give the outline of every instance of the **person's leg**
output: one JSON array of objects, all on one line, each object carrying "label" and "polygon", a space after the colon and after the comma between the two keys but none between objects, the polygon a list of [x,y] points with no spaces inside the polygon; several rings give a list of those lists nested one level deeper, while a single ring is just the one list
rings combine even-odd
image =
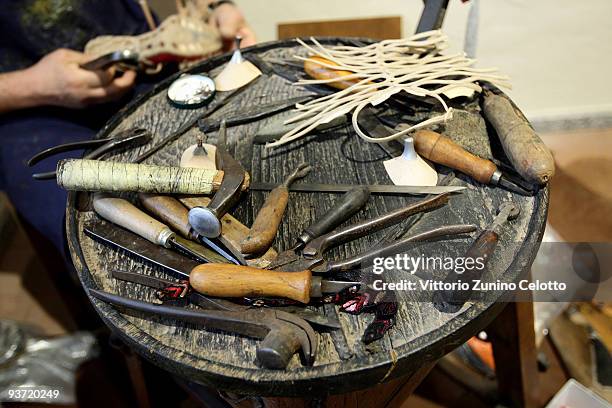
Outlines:
[{"label": "person's leg", "polygon": [[[36,241],[45,240],[45,251],[53,251],[57,254],[63,254],[64,244],[63,219],[65,211],[67,193],[58,187],[54,180],[42,181],[32,180],[31,173],[54,170],[58,160],[67,157],[78,157],[81,152],[70,152],[51,157],[31,168],[26,165],[27,160],[39,151],[59,144],[90,139],[95,135],[94,131],[85,127],[56,119],[44,118],[22,120],[5,123],[0,126],[1,149],[0,160],[2,187],[7,193],[27,229],[36,236]],[[40,253],[42,258],[52,254]],[[35,246],[39,246],[39,242],[34,242]]]},{"label": "person's leg", "polygon": [[64,221],[67,193],[58,187],[54,180],[38,181],[31,178],[32,173],[54,170],[58,160],[67,157],[79,157],[82,152],[70,152],[51,157],[31,168],[27,167],[26,162],[35,154],[42,150],[59,144],[90,139],[95,136],[95,131],[87,127],[54,118],[39,117],[35,119],[19,117],[20,120],[9,121],[5,119],[0,122],[0,169],[1,189],[5,190],[14,207],[49,278],[61,295],[62,299],[78,326],[82,328],[94,328],[99,324],[82,291],[76,282],[77,278],[69,256],[65,248]]}]

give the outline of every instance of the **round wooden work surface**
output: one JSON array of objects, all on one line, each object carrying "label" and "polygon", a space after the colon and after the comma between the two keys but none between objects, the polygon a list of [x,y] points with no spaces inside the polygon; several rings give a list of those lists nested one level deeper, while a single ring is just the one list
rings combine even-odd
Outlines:
[{"label": "round wooden work surface", "polygon": [[[380,382],[411,373],[426,363],[434,361],[464,342],[490,322],[504,306],[494,297],[483,302],[467,303],[458,313],[441,313],[429,302],[411,301],[411,292],[397,292],[399,307],[396,325],[380,340],[366,346],[361,340],[362,333],[374,316],[369,314],[354,316],[338,312],[342,330],[330,333],[318,333],[319,346],[314,367],[304,367],[296,354],[286,370],[265,370],[254,363],[258,340],[207,330],[188,324],[135,313],[123,314],[113,307],[92,298],[94,306],[107,325],[140,354],[167,370],[186,379],[245,394],[288,396],[310,396],[345,392],[375,385]],[[504,228],[499,244],[489,262],[490,278],[505,282],[515,281],[529,268],[536,254],[544,228],[548,203],[548,189],[541,190],[533,197],[522,197],[498,188],[481,185],[464,176],[439,167],[444,184],[468,186],[463,193],[453,195],[449,203],[442,208],[347,244],[329,253],[328,258],[343,258],[366,250],[395,234],[412,234],[440,225],[474,223],[480,230],[468,236],[422,244],[407,252],[416,255],[434,250],[447,256],[461,256],[480,231],[493,220],[500,203],[512,200],[522,207],[520,217]],[[252,144],[253,135],[274,118],[265,118],[255,122],[228,128],[228,148],[256,181],[281,182],[299,163],[308,162],[315,168],[303,182],[370,184],[391,184],[382,162],[390,157],[377,145],[367,143],[356,136],[349,125],[316,134],[274,150]],[[83,226],[94,217],[87,193],[70,193],[67,211],[67,232],[72,256],[84,288],[95,288],[143,300],[154,301],[154,290],[140,285],[114,280],[109,275],[109,269],[115,268],[168,277],[163,271],[141,263],[121,251],[109,248],[84,235]],[[98,136],[105,137],[134,126],[150,129],[157,141],[206,113],[206,107],[190,110],[173,107],[166,98],[167,88],[176,76],[163,82],[115,116]],[[501,157],[495,133],[486,127],[476,101],[458,105],[453,120],[440,130],[474,153],[486,158]],[[307,94],[313,91],[293,85],[283,77],[270,73],[252,84],[238,97],[206,119],[208,124],[237,115],[254,106]],[[326,212],[340,196],[336,194],[291,193],[288,207],[274,245],[279,252],[289,247],[301,230]],[[347,222],[353,223],[382,214],[423,198],[414,196],[372,196],[364,209]],[[183,149],[195,143],[199,129],[195,127],[148,159],[146,163],[177,166]],[[295,41],[267,43],[247,49],[246,53],[271,61],[304,52]],[[268,193],[251,191],[244,195],[232,214],[246,225],[251,224]],[[189,70],[193,72],[209,72],[213,77],[230,56],[224,55],[207,61]],[[105,158],[117,161],[130,161],[145,150],[147,146]],[[420,279],[400,271],[386,272],[385,280]],[[333,305],[319,309],[322,313],[338,313]],[[354,40],[326,39],[327,43],[349,43]],[[209,143],[216,143],[215,131],[207,134]]]}]

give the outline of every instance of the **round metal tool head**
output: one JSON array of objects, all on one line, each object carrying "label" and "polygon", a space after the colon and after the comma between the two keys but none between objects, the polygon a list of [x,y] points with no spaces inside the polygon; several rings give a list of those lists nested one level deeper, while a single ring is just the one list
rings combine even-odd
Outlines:
[{"label": "round metal tool head", "polygon": [[194,207],[189,212],[188,217],[189,223],[194,230],[201,235],[210,238],[215,238],[219,236],[221,232],[221,224],[215,213],[209,209],[204,207]]},{"label": "round metal tool head", "polygon": [[214,81],[209,77],[202,75],[182,75],[169,86],[167,95],[171,102],[180,107],[198,107],[208,102],[214,95],[216,90]]},{"label": "round metal tool head", "polygon": [[520,213],[520,207],[516,204],[513,202],[505,202],[500,205],[500,206],[498,210],[498,214],[502,214],[500,213],[504,212],[508,213],[507,220],[513,220],[517,218]]}]

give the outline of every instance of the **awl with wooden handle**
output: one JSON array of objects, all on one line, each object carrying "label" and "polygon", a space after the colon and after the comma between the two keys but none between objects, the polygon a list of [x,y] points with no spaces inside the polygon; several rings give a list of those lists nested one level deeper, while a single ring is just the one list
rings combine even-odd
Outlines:
[{"label": "awl with wooden handle", "polygon": [[312,276],[311,272],[307,270],[299,272],[281,272],[265,270],[244,266],[212,264],[204,264],[196,267],[191,271],[189,279],[191,286],[198,292],[205,295],[217,297],[282,297],[309,304],[311,297],[320,297],[325,293],[336,293],[348,287],[360,285],[360,282],[343,282],[327,280],[317,276]]},{"label": "awl with wooden handle", "polygon": [[498,185],[516,193],[524,195],[532,193],[505,178],[502,173],[493,162],[479,157],[469,152],[457,144],[447,137],[435,132],[427,130],[418,130],[413,134],[415,150],[422,156],[431,161],[458,170],[483,184]]},{"label": "awl with wooden handle", "polygon": [[172,248],[201,262],[218,262],[222,263],[227,262],[225,258],[211,250],[196,243],[179,237],[166,225],[156,220],[136,207],[127,200],[102,193],[95,193],[93,199],[93,207],[96,213],[103,218],[128,230],[142,237],[155,244],[168,248]]},{"label": "awl with wooden handle", "polygon": [[257,215],[247,236],[241,243],[241,249],[242,253],[250,255],[257,255],[266,251],[271,245],[276,235],[288,202],[289,192],[289,187],[296,179],[304,177],[310,172],[311,167],[305,163],[302,163],[288,176],[282,184],[272,190]]}]

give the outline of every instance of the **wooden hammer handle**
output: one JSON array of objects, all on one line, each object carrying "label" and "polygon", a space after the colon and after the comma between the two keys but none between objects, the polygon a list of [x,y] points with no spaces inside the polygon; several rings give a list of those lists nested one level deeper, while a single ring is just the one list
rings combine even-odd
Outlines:
[{"label": "wooden hammer handle", "polygon": [[194,268],[190,274],[190,284],[196,291],[205,295],[219,297],[269,297],[283,297],[305,303],[310,302],[310,294],[312,277],[311,272],[307,270],[299,272],[283,272],[269,271],[246,266],[223,264],[203,264]]},{"label": "wooden hammer handle", "polygon": [[427,130],[418,130],[413,136],[416,151],[422,156],[433,162],[458,170],[484,184],[489,184],[493,175],[497,169],[496,165],[492,162],[474,155],[464,149],[448,138],[438,133]]},{"label": "wooden hammer handle", "polygon": [[93,199],[93,207],[96,213],[105,219],[143,237],[156,245],[168,246],[167,240],[172,237],[173,233],[167,226],[154,219],[136,207],[127,200],[101,193],[95,193]]}]

